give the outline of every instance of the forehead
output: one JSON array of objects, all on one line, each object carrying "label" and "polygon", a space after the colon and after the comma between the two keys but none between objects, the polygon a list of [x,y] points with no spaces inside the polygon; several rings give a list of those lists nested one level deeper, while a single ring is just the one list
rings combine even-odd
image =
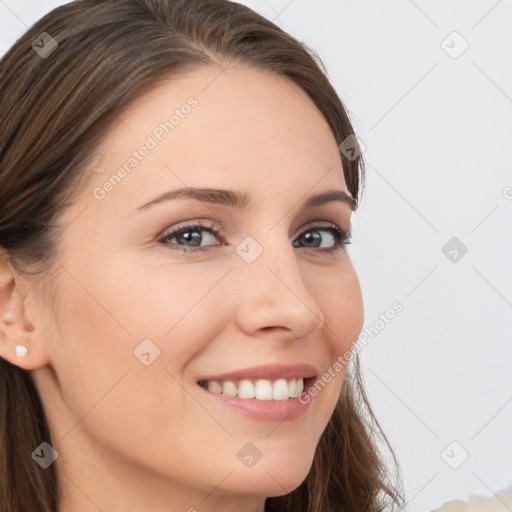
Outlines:
[{"label": "forehead", "polygon": [[171,187],[195,186],[221,186],[225,188],[256,189],[263,184],[271,184],[278,190],[287,191],[291,181],[306,192],[317,182],[324,188],[336,186],[346,190],[338,147],[326,120],[303,90],[285,77],[252,68],[228,66],[225,70],[213,66],[200,68],[169,78],[138,98],[120,113],[117,121],[105,138],[96,171],[100,176],[94,186],[102,183],[122,168],[122,182],[115,186],[115,194],[119,196],[121,187],[129,202],[158,190],[162,180]]}]

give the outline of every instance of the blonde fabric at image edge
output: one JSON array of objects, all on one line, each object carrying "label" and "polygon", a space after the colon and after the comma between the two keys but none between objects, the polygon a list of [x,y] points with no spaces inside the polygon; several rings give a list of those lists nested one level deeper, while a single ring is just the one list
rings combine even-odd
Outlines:
[{"label": "blonde fabric at image edge", "polygon": [[496,492],[495,496],[489,497],[478,495],[473,495],[469,497],[468,501],[456,500],[446,502],[441,506],[430,512],[512,512],[512,484],[506,489]]}]

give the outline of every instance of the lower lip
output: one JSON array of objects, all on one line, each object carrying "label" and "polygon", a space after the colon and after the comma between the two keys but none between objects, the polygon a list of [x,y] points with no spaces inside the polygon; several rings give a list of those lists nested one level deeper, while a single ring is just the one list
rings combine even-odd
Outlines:
[{"label": "lower lip", "polygon": [[[212,401],[233,409],[250,418],[261,421],[274,422],[279,422],[290,421],[298,418],[304,414],[307,410],[311,400],[311,396],[303,399],[304,404],[299,401],[299,397],[282,400],[272,400],[242,399],[237,396],[233,397],[228,396],[221,393],[213,393],[199,386],[209,397]],[[309,387],[306,385],[302,395],[304,398]]]}]

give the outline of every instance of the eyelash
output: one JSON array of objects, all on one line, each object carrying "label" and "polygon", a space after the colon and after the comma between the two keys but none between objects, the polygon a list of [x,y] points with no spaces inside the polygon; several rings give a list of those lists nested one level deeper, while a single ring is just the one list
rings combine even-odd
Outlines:
[{"label": "eyelash", "polygon": [[[177,249],[183,252],[188,253],[203,251],[211,249],[214,245],[202,247],[184,247],[177,244],[170,244],[168,240],[186,232],[197,231],[207,231],[216,237],[219,235],[220,230],[216,228],[214,222],[204,224],[199,221],[192,225],[180,225],[172,231],[163,235],[157,242],[168,245],[173,249]],[[350,244],[351,235],[349,227],[348,232],[340,228],[336,225],[329,222],[327,226],[321,225],[311,226],[299,232],[298,237],[310,231],[328,231],[332,233],[335,241],[334,247],[329,248],[317,249],[315,250],[325,254],[329,254],[346,248],[347,245]]]}]

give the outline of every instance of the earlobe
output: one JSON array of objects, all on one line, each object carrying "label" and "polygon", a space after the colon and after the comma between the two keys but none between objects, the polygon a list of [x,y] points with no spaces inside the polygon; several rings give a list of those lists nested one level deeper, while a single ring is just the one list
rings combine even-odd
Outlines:
[{"label": "earlobe", "polygon": [[15,347],[16,355],[19,357],[26,357],[28,353],[28,349],[24,346],[22,345],[18,345]]}]

